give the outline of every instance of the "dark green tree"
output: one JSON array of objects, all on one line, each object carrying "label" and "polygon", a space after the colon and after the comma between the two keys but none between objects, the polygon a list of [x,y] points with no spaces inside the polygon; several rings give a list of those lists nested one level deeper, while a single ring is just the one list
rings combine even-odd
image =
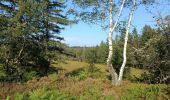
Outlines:
[{"label": "dark green tree", "polygon": [[63,25],[67,25],[71,23],[72,22],[68,20],[67,21],[66,16],[63,15],[64,4],[60,2],[56,1],[44,0],[15,0],[17,1],[11,0],[1,0],[0,3],[1,13],[0,11],[1,31],[0,35],[1,49],[1,62],[3,65],[5,70],[8,75],[15,75],[21,79],[24,72],[27,67],[25,66],[31,66],[34,68],[39,69],[36,71],[42,71],[42,74],[47,74],[48,69],[50,65],[50,60],[57,56],[57,53],[62,53],[63,51],[62,46],[60,42],[63,38],[58,35],[63,28]]},{"label": "dark green tree", "polygon": [[102,41],[98,47],[97,48],[97,59],[98,57],[97,62],[100,63],[106,63],[106,61],[108,53],[108,47],[106,43]]}]

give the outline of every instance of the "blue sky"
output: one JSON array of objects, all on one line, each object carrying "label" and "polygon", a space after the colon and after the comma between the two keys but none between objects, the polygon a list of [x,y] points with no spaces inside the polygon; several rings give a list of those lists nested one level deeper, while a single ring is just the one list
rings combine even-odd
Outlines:
[{"label": "blue sky", "polygon": [[[98,44],[100,44],[101,41],[106,41],[107,37],[107,32],[102,30],[100,26],[94,25],[90,24],[92,25],[86,24],[88,23],[78,22],[80,23],[69,26],[67,26],[64,28],[66,29],[61,32],[61,37],[62,35],[65,39],[64,43],[68,44],[70,46],[94,46]],[[148,13],[148,11],[146,11],[144,7],[138,7],[134,14],[133,20],[132,23],[132,27],[130,28],[136,27],[139,33],[141,33],[141,31],[142,27],[146,24],[150,25],[154,27],[155,23],[155,18],[154,20],[153,15],[158,15],[159,12],[161,16],[162,15],[165,15],[163,16],[170,14],[170,8],[166,2],[165,4],[161,5],[157,5],[152,9],[151,10],[152,13]],[[124,10],[123,14],[125,15],[120,18],[122,19],[128,19],[128,16],[126,16],[130,13],[126,10]],[[113,39],[115,35],[119,33],[113,33]]]}]

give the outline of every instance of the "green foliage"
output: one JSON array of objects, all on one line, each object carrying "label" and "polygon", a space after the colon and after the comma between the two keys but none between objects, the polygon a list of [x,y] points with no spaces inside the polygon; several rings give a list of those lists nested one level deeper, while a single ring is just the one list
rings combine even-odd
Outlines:
[{"label": "green foliage", "polygon": [[115,100],[114,96],[110,95],[109,96],[105,96],[104,100]]},{"label": "green foliage", "polygon": [[38,73],[36,71],[32,70],[30,71],[24,71],[24,72],[22,76],[22,81],[25,82],[29,80],[32,80],[34,76],[35,77],[38,77]]},{"label": "green foliage", "polygon": [[14,100],[22,100],[26,99],[26,96],[24,94],[16,93],[14,97]]},{"label": "green foliage", "polygon": [[92,48],[92,49],[88,51],[86,55],[87,55],[86,60],[87,58],[87,62],[90,64],[92,64],[96,63],[97,59],[95,58],[97,57],[95,48]]},{"label": "green foliage", "polygon": [[[142,99],[149,100],[168,100],[169,96],[169,90],[168,85],[162,85],[164,84],[157,85],[139,84],[126,82],[126,84],[122,84],[122,86],[118,87],[113,87],[109,81],[107,80],[103,80],[101,77],[96,79],[97,78],[89,78],[82,80],[76,81],[69,77],[60,78],[60,79],[56,81],[52,81],[51,82],[50,77],[45,77],[44,78],[34,82],[34,80],[31,82],[27,83],[28,85],[23,87],[21,84],[20,87],[14,87],[9,91],[14,91],[9,93],[12,93],[10,94],[9,95],[10,99],[14,97],[14,100],[60,100],[85,100],[89,99],[96,100],[120,100],[118,99],[125,100],[144,100]],[[59,77],[61,76],[60,74]],[[36,90],[35,88],[36,85]]]},{"label": "green foliage", "polygon": [[5,100],[10,100],[10,96],[7,96]]},{"label": "green foliage", "polygon": [[72,72],[70,76],[74,79],[77,80],[81,80],[86,79],[89,75],[89,73],[87,69],[80,69],[80,70],[76,72]]},{"label": "green foliage", "polygon": [[[63,12],[64,7],[64,3],[63,3],[56,1],[54,2],[49,0],[43,1],[32,0],[28,0],[22,1],[24,0],[11,1],[7,0],[4,0],[0,1],[0,8],[4,8],[1,10],[0,17],[0,21],[3,23],[0,23],[1,28],[0,29],[1,30],[0,37],[0,61],[3,65],[3,69],[8,76],[9,77],[14,77],[12,76],[19,77],[17,78],[24,76],[26,81],[27,80],[31,79],[32,76],[35,75],[35,72],[29,72],[24,73],[26,67],[36,67],[34,71],[38,71],[40,75],[46,75],[52,59],[56,57],[58,53],[63,53],[64,50],[62,48],[61,43],[60,41],[64,39],[58,35],[63,28],[63,26],[72,23],[72,21],[67,20],[67,19]],[[12,81],[16,79],[11,79]],[[28,75],[24,75],[25,74],[30,74]],[[18,80],[22,80],[21,78]]]},{"label": "green foliage", "polygon": [[144,86],[140,86],[134,87],[130,89],[129,88],[124,96],[123,95],[121,99],[124,100],[144,100],[142,99],[151,100],[158,100],[165,99],[165,100],[169,98],[165,91],[165,88],[168,88],[164,85],[152,85],[146,88]]},{"label": "green foliage", "polygon": [[80,96],[81,100],[90,99],[94,100],[98,100],[102,98],[103,96],[102,95],[102,91],[100,87],[93,87],[91,88],[90,88],[84,91],[83,93],[84,94]]},{"label": "green foliage", "polygon": [[95,67],[95,65],[93,64],[89,64],[89,66],[88,67],[79,69],[69,73],[67,75],[72,77],[73,79],[78,80],[83,80],[89,77],[96,78],[105,78],[105,76],[103,72],[101,72],[99,68]]},{"label": "green foliage", "polygon": [[7,76],[4,69],[2,65],[0,65],[0,79],[2,79],[6,77]]},{"label": "green foliage", "polygon": [[119,73],[119,70],[121,66],[123,60],[122,59],[122,49],[118,46],[115,45],[113,49],[113,54],[114,52],[113,56],[112,63],[114,67],[115,68],[117,73]]},{"label": "green foliage", "polygon": [[89,73],[88,72],[87,70],[83,70],[85,71],[80,71],[78,75],[77,77],[76,75],[76,79],[81,80],[87,78]]},{"label": "green foliage", "polygon": [[[141,43],[142,45],[136,53],[138,53],[137,55],[141,58],[140,61],[143,66],[145,66],[145,67],[148,71],[149,72],[144,75],[143,76],[144,80],[145,80],[149,83],[169,83],[170,81],[170,76],[169,78],[170,72],[169,74],[170,69],[169,56],[170,45],[168,43],[169,39],[168,30],[169,32],[169,27],[161,29],[160,28],[156,29],[151,28],[151,27],[146,25],[143,29],[143,34],[141,38],[142,43]],[[159,26],[168,26],[168,23],[163,23]]]},{"label": "green foliage", "polygon": [[89,88],[84,91],[78,96],[73,96],[63,92],[56,89],[48,89],[44,88],[33,90],[32,92],[22,93],[16,93],[14,97],[14,100],[57,100],[55,99],[60,100],[84,100],[88,99],[97,100],[113,100],[113,96],[104,96],[102,95],[102,91],[101,87],[96,86],[94,87]]},{"label": "green foliage", "polygon": [[73,99],[74,100],[75,97],[74,96],[70,96],[66,94],[62,93],[57,90],[53,89],[49,89],[51,90],[44,88],[40,88],[42,89],[37,89],[31,92],[20,94],[18,92],[15,96],[15,99],[13,100],[57,100],[55,99],[60,100],[72,100]]},{"label": "green foliage", "polygon": [[88,23],[92,24],[91,23],[95,24],[99,23],[99,24],[103,22],[104,24],[107,19],[107,17],[108,11],[106,10],[108,5],[108,1],[106,0],[70,0],[72,1],[71,3],[75,6],[71,8],[73,9],[70,9],[69,13],[74,14],[72,15],[76,15],[77,18],[87,23]]},{"label": "green foliage", "polygon": [[90,63],[106,63],[107,56],[108,52],[107,44],[106,43],[102,41],[103,42],[99,43],[101,44],[95,47],[72,47],[68,48],[68,52],[69,50],[73,55],[72,59],[80,61],[84,61]]},{"label": "green foliage", "polygon": [[98,63],[106,63],[106,61],[108,54],[108,49],[107,42],[104,42],[102,41],[99,46],[96,47],[97,50],[96,51],[97,55],[96,53],[97,57],[97,59],[96,59]]}]

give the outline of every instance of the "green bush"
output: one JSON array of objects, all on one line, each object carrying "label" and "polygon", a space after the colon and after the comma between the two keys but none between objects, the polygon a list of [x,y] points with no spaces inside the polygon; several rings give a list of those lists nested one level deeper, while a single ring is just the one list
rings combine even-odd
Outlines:
[{"label": "green bush", "polygon": [[3,66],[4,65],[0,63],[0,81],[5,81],[8,76]]},{"label": "green bush", "polygon": [[32,70],[33,71],[25,71],[22,76],[22,81],[25,82],[32,79],[33,77],[37,77],[38,76],[36,71]]},{"label": "green bush", "polygon": [[70,73],[69,72],[69,77],[70,75],[73,79],[78,80],[83,80],[89,77],[94,78],[103,78],[106,76],[104,75],[103,74],[100,70],[101,69],[99,69],[93,65],[90,64],[88,67],[81,69],[78,70],[74,72]]}]

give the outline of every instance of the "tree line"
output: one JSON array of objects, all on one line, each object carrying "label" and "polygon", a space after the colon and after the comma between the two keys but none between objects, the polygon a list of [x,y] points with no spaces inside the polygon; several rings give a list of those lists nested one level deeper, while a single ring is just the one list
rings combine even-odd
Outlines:
[{"label": "tree line", "polygon": [[[120,85],[121,83],[125,68],[128,62],[127,59],[127,50],[129,38],[129,33],[131,28],[131,24],[133,19],[133,15],[135,11],[139,6],[143,6],[145,8],[151,13],[153,12],[151,11],[149,11],[149,7],[158,3],[159,4],[161,4],[161,1],[149,0],[137,0],[139,1],[133,0],[124,0],[120,1],[106,0],[73,0],[73,4],[78,8],[76,12],[76,10],[71,10],[72,13],[79,16],[80,20],[81,20],[88,23],[96,24],[107,30],[108,36],[107,40],[108,46],[107,66],[107,67],[112,78],[112,84],[116,86]],[[129,17],[127,23],[124,28],[125,30],[124,38],[123,51],[122,50],[123,54],[122,58],[123,60],[121,66],[118,72],[116,70],[112,63],[113,57],[113,43],[112,36],[116,31],[119,26],[119,23],[122,21],[119,21],[120,18],[124,13],[122,13],[124,9],[127,9],[131,11],[125,13],[130,13],[129,14]],[[154,16],[157,21],[158,26],[162,28],[164,31],[165,27],[164,29],[163,17],[162,19],[161,16]],[[168,3],[170,1],[166,0],[168,1],[165,0],[164,2]]]},{"label": "tree line", "polygon": [[[168,35],[169,28],[167,27],[166,29],[154,28],[148,25],[145,25],[142,30],[141,34],[138,32],[136,28],[133,28],[132,32],[129,34],[129,38],[127,50],[127,65],[126,69],[131,68],[138,68],[143,69],[148,71],[148,73],[144,73],[141,78],[140,81],[150,83],[169,83],[170,81],[170,77],[169,79],[170,73],[170,63],[168,62],[170,58],[169,57],[170,53],[169,52],[169,46],[170,48],[169,41],[170,35]],[[69,50],[74,54],[74,58],[72,58],[73,60],[84,61],[88,62],[93,61],[93,63],[101,63],[106,64],[106,61],[108,53],[108,45],[107,41],[105,42],[102,41],[99,45],[92,47],[70,47]],[[119,35],[116,35],[115,39],[113,39],[113,57],[112,62],[113,66],[116,70],[116,72],[119,72],[119,69],[123,61],[122,57],[123,53],[123,48],[124,37],[126,30],[123,26],[119,31]],[[168,20],[169,16],[167,16],[164,20]]]}]

